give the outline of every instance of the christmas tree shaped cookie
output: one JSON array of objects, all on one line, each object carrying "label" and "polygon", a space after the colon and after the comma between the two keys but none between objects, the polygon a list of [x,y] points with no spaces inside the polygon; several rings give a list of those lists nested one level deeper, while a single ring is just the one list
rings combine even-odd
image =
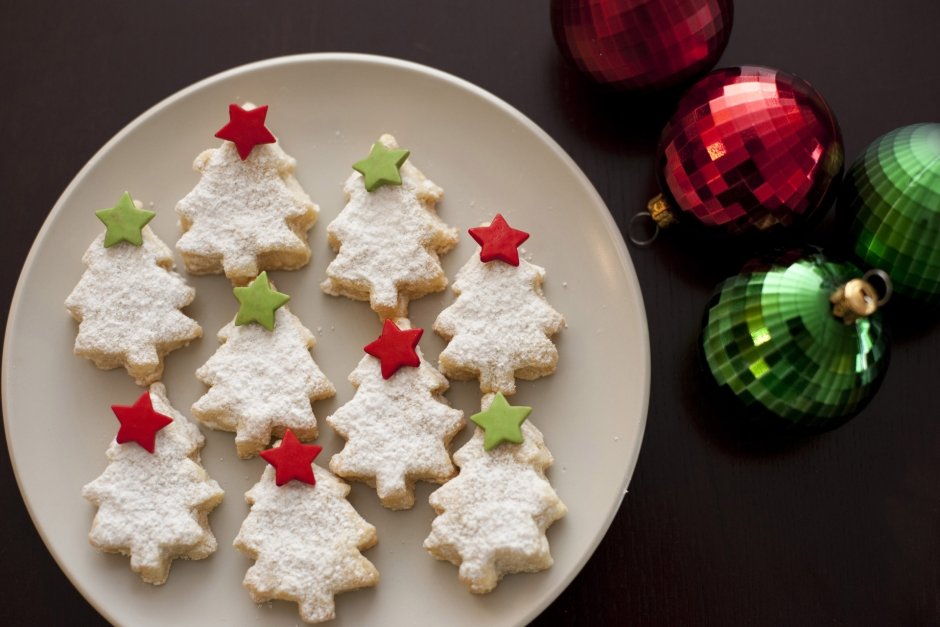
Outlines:
[{"label": "christmas tree shaped cookie", "polygon": [[109,369],[123,366],[138,385],[145,386],[161,378],[165,354],[203,335],[201,327],[179,310],[194,300],[195,292],[174,270],[171,252],[146,224],[154,217],[154,212],[141,209],[141,205],[125,193],[114,207],[98,211],[97,215],[108,228],[90,244],[82,259],[87,269],[65,302],[66,308],[80,324],[74,347],[75,354],[90,359],[98,368]]},{"label": "christmas tree shaped cookie", "polygon": [[347,179],[344,188],[348,203],[327,229],[330,246],[339,253],[326,269],[327,279],[320,285],[324,292],[370,302],[372,308],[383,318],[406,317],[409,301],[443,289],[447,283],[439,258],[457,243],[457,232],[438,217],[435,207],[444,192],[407,160],[409,152],[398,148],[395,138],[384,134],[373,146],[368,157],[353,165],[356,171]]},{"label": "christmas tree shaped cookie", "polygon": [[359,552],[375,545],[377,538],[374,527],[362,519],[346,499],[351,487],[312,462],[320,451],[320,446],[301,444],[288,429],[281,443],[261,454],[271,465],[265,469],[260,481],[245,494],[251,509],[234,542],[235,547],[256,562],[246,573],[244,584],[254,602],[259,603],[274,599],[297,602],[301,619],[309,622],[322,622],[335,617],[334,595],[341,592],[376,585],[379,579],[378,570]]},{"label": "christmas tree shaped cookie", "polygon": [[311,402],[333,396],[335,390],[313,359],[310,352],[316,343],[313,335],[285,305],[289,297],[276,291],[269,282],[265,271],[248,286],[234,288],[240,307],[235,319],[219,332],[220,349],[196,372],[197,378],[211,388],[192,407],[193,416],[211,428],[235,432],[238,455],[243,458],[251,457],[267,446],[273,436],[280,437],[288,427],[304,441],[317,437],[317,422],[311,407]]},{"label": "christmas tree shaped cookie", "polygon": [[418,480],[442,483],[455,474],[448,450],[451,440],[465,426],[462,412],[449,406],[443,394],[448,388],[448,381],[423,358],[417,344],[423,329],[411,329],[407,319],[398,319],[397,324],[387,319],[379,339],[365,347],[367,354],[348,378],[357,389],[355,397],[326,419],[329,425],[347,441],[345,447],[330,460],[330,469],[343,478],[362,481],[375,488],[383,505],[391,509],[407,509],[414,505],[414,484]]},{"label": "christmas tree shaped cookie", "polygon": [[460,474],[430,495],[430,503],[437,514],[424,547],[435,557],[459,566],[459,579],[477,594],[491,592],[506,573],[535,572],[549,568],[553,562],[545,532],[551,524],[565,515],[567,510],[547,480],[544,471],[554,462],[540,431],[526,419],[531,408],[510,406],[502,394],[484,396],[484,411],[470,418],[479,425],[471,439],[455,453],[454,460],[460,468]]},{"label": "christmas tree shaped cookie", "polygon": [[511,228],[498,213],[491,225],[470,229],[470,233],[482,248],[459,270],[452,289],[458,297],[453,304],[440,313],[433,326],[434,330],[450,342],[438,358],[441,372],[452,379],[463,380],[479,378],[483,393],[515,394],[515,378],[530,380],[553,373],[558,359],[557,349],[550,338],[564,327],[564,318],[547,303],[541,290],[545,269],[519,258],[517,247],[529,236],[524,232]]},{"label": "christmas tree shaped cookie", "polygon": [[202,177],[196,187],[176,205],[182,235],[177,244],[187,270],[194,274],[225,274],[234,284],[245,284],[266,269],[297,269],[307,264],[311,255],[306,234],[316,221],[318,209],[293,176],[297,162],[285,153],[265,125],[267,106],[255,107],[248,104],[243,108],[233,104],[230,108],[230,122],[215,135],[225,141],[219,148],[206,150],[195,159],[194,168]]},{"label": "christmas tree shaped cookie", "polygon": [[83,488],[82,495],[98,508],[89,537],[91,544],[102,551],[125,554],[131,556],[131,567],[146,583],[159,584],[165,583],[173,558],[204,559],[216,550],[217,542],[208,524],[208,515],[222,500],[223,492],[201,466],[199,452],[205,441],[197,427],[169,405],[164,386],[157,382],[131,406],[113,406],[121,425],[107,452],[109,462],[103,474]]}]

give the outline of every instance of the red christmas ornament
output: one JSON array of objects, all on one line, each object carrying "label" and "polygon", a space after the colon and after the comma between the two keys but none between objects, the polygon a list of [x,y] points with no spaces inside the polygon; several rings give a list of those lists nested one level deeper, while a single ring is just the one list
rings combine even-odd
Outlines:
[{"label": "red christmas ornament", "polygon": [[286,429],[279,447],[266,450],[260,453],[261,457],[276,469],[276,485],[281,486],[295,479],[310,485],[316,484],[312,463],[322,450],[322,446],[301,444],[290,429]]},{"label": "red christmas ornament", "polygon": [[518,246],[528,239],[529,233],[510,227],[501,214],[496,214],[490,225],[483,227],[476,227],[468,229],[469,234],[481,247],[480,258],[483,263],[499,260],[514,266],[519,266]]},{"label": "red christmas ornament", "polygon": [[379,359],[381,363],[381,371],[384,379],[388,379],[404,366],[419,367],[420,360],[415,349],[423,333],[422,328],[400,330],[391,320],[385,320],[381,337],[364,347],[365,352]]},{"label": "red christmas ornament", "polygon": [[145,390],[133,406],[126,406],[112,405],[111,408],[121,425],[115,440],[120,444],[134,441],[151,454],[154,453],[156,432],[173,422],[172,418],[156,412],[153,408],[149,392]]},{"label": "red christmas ornament", "polygon": [[677,110],[661,134],[658,151],[659,176],[664,198],[657,198],[650,202],[650,212],[660,226],[666,226],[678,215],[690,215],[704,225],[722,227],[729,233],[776,232],[822,214],[832,202],[845,160],[840,130],[828,105],[812,86],[792,74],[764,67],[748,66],[715,70],[692,86],[680,100]]},{"label": "red christmas ornament", "polygon": [[551,0],[551,18],[554,37],[563,55],[594,80],[625,90],[662,88],[680,83],[713,67],[721,55],[729,39],[733,16],[732,0]]},{"label": "red christmas ornament", "polygon": [[214,135],[218,138],[234,142],[242,160],[247,159],[253,147],[259,144],[275,143],[277,138],[265,127],[265,122],[268,106],[266,105],[247,110],[236,104],[229,104],[230,121]]}]

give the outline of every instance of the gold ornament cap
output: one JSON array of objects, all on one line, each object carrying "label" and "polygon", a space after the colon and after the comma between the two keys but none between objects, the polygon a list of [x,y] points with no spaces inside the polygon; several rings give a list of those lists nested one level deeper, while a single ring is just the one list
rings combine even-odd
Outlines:
[{"label": "gold ornament cap", "polygon": [[671,207],[662,194],[658,194],[648,202],[647,207],[650,215],[660,229],[664,229],[678,222],[676,216]]},{"label": "gold ornament cap", "polygon": [[[847,325],[854,324],[859,318],[870,316],[876,312],[879,307],[884,305],[890,297],[892,290],[890,278],[883,270],[871,270],[862,277],[850,280],[831,294],[829,299],[833,306],[832,311],[833,315],[840,318]],[[877,277],[884,283],[885,289],[884,296],[880,297],[877,291],[868,280],[872,277]]]}]

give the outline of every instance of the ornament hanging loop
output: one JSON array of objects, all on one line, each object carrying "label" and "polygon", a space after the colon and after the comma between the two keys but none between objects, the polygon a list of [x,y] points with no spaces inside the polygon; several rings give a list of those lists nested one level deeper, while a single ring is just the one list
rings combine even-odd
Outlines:
[{"label": "ornament hanging loop", "polygon": [[[881,306],[888,302],[892,291],[891,282],[888,274],[880,270],[871,270],[859,279],[852,279],[832,293],[829,299],[833,306],[832,311],[833,315],[840,318],[847,325],[854,324],[859,318],[870,316]],[[868,280],[876,277],[882,281],[885,287],[883,296],[879,297],[879,293]]]},{"label": "ornament hanging loop", "polygon": [[633,216],[629,222],[627,232],[629,240],[635,245],[639,247],[645,247],[651,245],[659,235],[660,229],[649,213],[645,211],[640,211]]},{"label": "ornament hanging loop", "polygon": [[877,278],[883,285],[882,295],[876,303],[878,307],[884,306],[890,299],[893,293],[893,287],[891,279],[888,273],[883,270],[875,268],[868,271],[863,275],[862,279],[870,284],[872,278]]},{"label": "ornament hanging loop", "polygon": [[[657,194],[647,203],[647,211],[641,211],[634,215],[628,226],[628,237],[633,244],[640,247],[648,246],[656,239],[661,231],[676,223],[677,219],[671,207],[662,194]],[[645,234],[651,232],[651,236]],[[652,221],[652,227],[649,226]]]}]

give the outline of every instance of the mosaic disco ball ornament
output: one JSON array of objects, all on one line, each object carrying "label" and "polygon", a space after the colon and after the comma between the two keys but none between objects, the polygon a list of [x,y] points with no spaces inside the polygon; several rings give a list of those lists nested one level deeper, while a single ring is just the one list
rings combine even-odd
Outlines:
[{"label": "mosaic disco ball ornament", "polygon": [[940,305],[940,124],[919,124],[901,128],[884,135],[871,144],[849,169],[840,197],[839,211],[850,216],[847,237],[855,253],[865,266],[883,269],[890,275],[895,291],[911,298],[934,305]]},{"label": "mosaic disco ball ornament", "polygon": [[834,262],[817,253],[732,277],[718,286],[706,309],[701,344],[707,365],[719,386],[729,391],[752,410],[749,415],[769,426],[823,429],[839,425],[864,407],[876,391],[888,364],[888,350],[874,288],[861,278],[862,272],[851,264]]},{"label": "mosaic disco ball ornament", "polygon": [[650,214],[661,228],[687,216],[708,227],[718,227],[734,235],[754,233],[776,233],[819,217],[831,204],[843,169],[844,151],[839,127],[829,106],[812,86],[792,74],[764,67],[749,66],[717,69],[693,85],[682,97],[676,111],[661,134],[658,150],[658,168],[663,195],[650,201]]},{"label": "mosaic disco ball ornament", "polygon": [[729,39],[733,16],[732,0],[553,0],[551,6],[551,22],[554,36],[560,50],[577,68],[595,81],[624,90],[651,90],[675,85],[706,71],[716,64]]}]

